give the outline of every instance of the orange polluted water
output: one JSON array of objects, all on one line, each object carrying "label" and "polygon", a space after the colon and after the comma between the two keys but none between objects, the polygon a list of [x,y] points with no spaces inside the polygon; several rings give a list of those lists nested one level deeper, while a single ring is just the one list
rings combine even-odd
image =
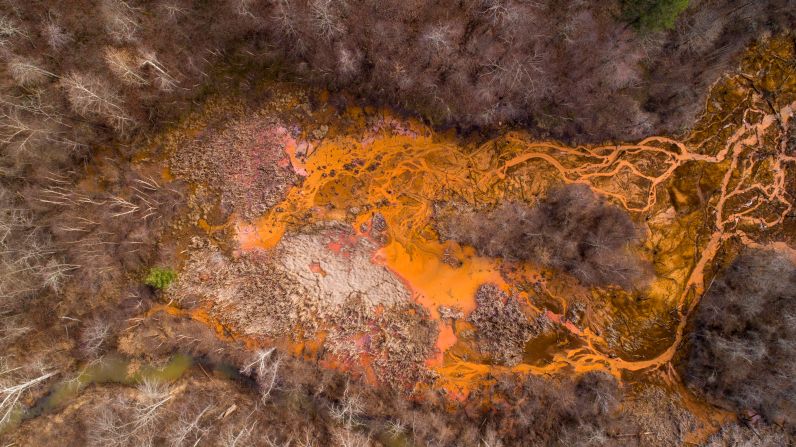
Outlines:
[{"label": "orange polluted water", "polygon": [[[440,319],[439,306],[458,307],[466,314],[475,309],[474,297],[478,287],[485,283],[493,283],[506,286],[498,270],[498,263],[494,260],[476,256],[471,249],[460,250],[463,254],[461,267],[453,267],[442,262],[443,249],[440,243],[435,247],[433,241],[411,253],[407,252],[402,244],[393,241],[377,253],[376,261],[383,264],[398,276],[403,279],[413,294],[413,299],[430,310],[436,319]],[[437,342],[438,356],[429,364],[441,367],[444,353],[457,342],[452,326],[443,323],[440,328],[440,332]]]},{"label": "orange polluted water", "polygon": [[[288,228],[322,220],[347,220],[359,234],[377,211],[384,217],[390,237],[390,241],[373,255],[372,262],[385,266],[404,282],[416,301],[429,309],[433,317],[439,319],[438,306],[457,306],[467,313],[474,309],[474,294],[479,285],[489,281],[506,286],[499,272],[499,261],[477,256],[471,248],[441,243],[430,227],[433,201],[449,197],[444,188],[467,183],[463,175],[466,171],[453,142],[435,141],[426,129],[416,124],[401,129],[399,135],[385,132],[369,137],[346,136],[326,141],[311,148],[312,155],[303,160],[293,162],[297,172],[307,173],[302,185],[291,190],[285,200],[254,224],[238,222],[236,227],[240,249],[273,248]],[[451,327],[443,323],[437,343],[439,355],[430,363],[441,366],[443,352],[455,344],[456,338]],[[443,251],[447,248],[462,261],[460,268],[443,263]],[[438,171],[437,162],[447,165],[444,172]],[[461,172],[458,179],[453,175],[454,169]],[[292,143],[288,145],[288,152],[296,145]],[[303,221],[296,216],[306,216]]]},{"label": "orange polluted water", "polygon": [[[759,245],[755,234],[779,226],[794,207],[789,196],[796,158],[785,150],[785,138],[781,138],[796,108],[796,98],[790,96],[773,107],[748,86],[733,77],[721,93],[737,102],[725,112],[708,113],[695,127],[693,134],[682,141],[664,137],[649,137],[637,143],[592,147],[570,147],[552,142],[537,142],[520,132],[512,132],[477,146],[465,145],[450,137],[442,136],[417,123],[398,121],[385,112],[372,127],[315,141],[289,140],[285,149],[295,172],[303,177],[303,182],[290,190],[285,200],[254,222],[235,222],[240,249],[272,249],[286,232],[320,221],[346,221],[362,236],[376,212],[385,218],[389,239],[373,256],[372,262],[385,266],[405,283],[415,301],[429,309],[433,318],[440,320],[439,306],[457,306],[466,314],[473,311],[475,290],[488,281],[510,291],[517,285],[501,275],[502,261],[476,255],[471,248],[440,241],[433,227],[434,203],[446,201],[465,202],[474,206],[489,206],[508,200],[533,201],[555,184],[582,183],[630,212],[639,222],[673,214],[660,227],[677,233],[678,217],[671,211],[675,201],[664,192],[679,170],[697,164],[717,171],[716,192],[707,199],[705,216],[698,221],[705,229],[693,251],[683,256],[690,264],[682,266],[683,274],[673,278],[656,278],[646,292],[649,298],[677,311],[673,342],[645,358],[623,359],[610,354],[605,337],[590,329],[562,323],[582,343],[556,351],[549,362],[541,366],[522,364],[510,369],[519,372],[550,373],[567,367],[579,371],[604,369],[619,377],[622,371],[637,371],[666,365],[673,357],[683,337],[687,318],[705,289],[708,272],[727,239],[737,239],[747,246]],[[441,375],[441,382],[460,387],[500,367],[474,362],[457,355],[445,355],[458,341],[450,323],[441,321],[437,356],[429,362]],[[519,278],[530,280],[539,270],[533,265],[522,265]],[[448,256],[456,259],[454,265],[443,260]],[[361,116],[360,110],[350,110],[351,116]],[[770,244],[776,249],[788,244]],[[560,318],[551,312],[551,321]]]},{"label": "orange polluted water", "polygon": [[[768,165],[774,182],[769,185],[745,185],[734,178],[741,156],[757,143],[756,133],[766,132],[774,120],[769,114],[757,124],[741,126],[718,153],[711,155],[694,152],[684,144],[667,138],[653,137],[634,145],[587,148],[570,148],[551,143],[530,142],[519,134],[511,134],[469,151],[450,141],[435,139],[428,130],[419,128],[413,136],[397,135],[384,131],[370,137],[342,136],[319,143],[300,166],[307,174],[302,184],[292,189],[285,200],[255,223],[237,222],[238,238],[242,249],[273,248],[286,231],[315,221],[346,220],[358,231],[377,212],[384,216],[391,240],[374,255],[373,262],[384,265],[405,282],[416,301],[429,309],[434,317],[439,319],[438,306],[456,306],[466,313],[473,311],[475,290],[488,281],[506,289],[510,287],[500,273],[501,261],[477,256],[471,248],[441,243],[432,228],[433,206],[435,201],[464,200],[473,204],[489,204],[533,194],[518,184],[542,171],[555,173],[550,179],[524,185],[542,191],[555,181],[587,183],[597,192],[614,199],[632,213],[655,213],[663,210],[657,205],[658,187],[669,179],[678,167],[689,161],[727,165],[716,207],[715,227],[675,302],[684,317],[697,301],[688,297],[701,295],[704,287],[704,272],[725,240],[741,232],[727,230],[728,225],[746,219],[775,227],[792,207],[785,196],[784,163],[792,161],[790,157],[783,157]],[[682,335],[685,318],[681,319],[674,344],[655,358],[631,361],[609,357],[594,347],[603,341],[587,329],[578,335],[584,339],[586,346],[557,354],[549,365],[543,367],[517,366],[518,371],[550,372],[567,365],[582,370],[605,368],[618,375],[621,370],[638,370],[658,366],[671,360]],[[725,203],[746,188],[765,187],[769,197],[783,204],[781,212],[772,217],[756,217],[750,208],[727,210]],[[457,342],[450,325],[442,324],[438,344],[439,354],[431,364],[443,371],[470,369],[474,373],[487,371],[484,367],[459,359],[455,365],[443,363],[443,353]],[[593,179],[617,179],[619,171],[625,171],[646,188],[623,190],[610,182],[591,183]],[[443,263],[443,253],[447,247],[461,264],[457,267]],[[788,120],[792,114],[790,105],[777,113],[781,120]],[[650,159],[657,160],[657,164],[640,165]],[[575,167],[568,167],[556,157],[566,160]]]}]

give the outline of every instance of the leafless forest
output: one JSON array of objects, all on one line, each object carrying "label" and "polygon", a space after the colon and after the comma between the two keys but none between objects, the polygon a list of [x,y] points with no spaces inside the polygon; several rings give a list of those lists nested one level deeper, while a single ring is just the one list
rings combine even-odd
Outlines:
[{"label": "leafless forest", "polygon": [[[675,368],[691,395],[682,397],[670,382],[621,380],[598,369],[541,375],[493,374],[464,398],[431,387],[381,386],[290,352],[284,345],[254,348],[224,328],[161,310],[172,303],[147,280],[151,267],[186,262],[187,249],[207,248],[199,238],[181,246],[174,236],[193,218],[195,187],[185,180],[198,165],[193,158],[183,163],[184,178],[165,182],[158,164],[158,133],[175,126],[209,100],[231,91],[253,103],[278,99],[269,82],[320,92],[337,112],[353,106],[384,107],[436,129],[475,139],[517,128],[539,139],[582,145],[634,141],[653,135],[686,135],[705,106],[710,87],[737,66],[741,53],[752,43],[791,32],[796,24],[796,1],[691,0],[668,25],[652,26],[627,13],[629,3],[657,5],[668,1],[405,0],[0,0],[0,446],[77,445],[106,446],[515,446],[687,446],[698,422],[683,399],[702,399],[727,414],[699,443],[708,446],[791,446],[796,428],[796,268],[788,258],[747,250],[719,270],[692,318]],[[453,201],[435,204],[440,240],[470,246],[481,256],[533,263],[563,273],[583,290],[595,287],[634,293],[648,285],[654,267],[642,255],[645,230],[622,209],[581,184],[554,188],[535,203],[509,202],[481,209]],[[517,365],[530,338],[545,335],[567,344],[546,313],[534,317],[519,298],[485,283],[474,297],[477,306],[466,318],[455,308],[440,318],[471,325],[478,348],[496,365]],[[433,337],[417,349],[411,334],[439,332],[420,306],[407,306],[399,323],[353,313],[344,318],[401,335],[373,339],[403,356],[398,364],[383,360],[385,372],[433,379],[404,365],[428,359]],[[272,208],[300,178],[270,165],[263,176],[283,183],[256,198]],[[241,272],[249,260],[219,243]],[[253,193],[228,190],[236,198]],[[374,217],[370,234],[381,231]],[[407,355],[397,345],[416,348]],[[315,95],[306,103],[319,108]]]}]

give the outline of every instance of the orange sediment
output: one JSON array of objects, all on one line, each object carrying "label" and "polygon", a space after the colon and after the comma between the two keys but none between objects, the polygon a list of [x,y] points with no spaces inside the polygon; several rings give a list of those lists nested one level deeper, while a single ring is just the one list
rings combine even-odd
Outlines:
[{"label": "orange sediment", "polygon": [[149,309],[144,315],[145,319],[159,313],[165,313],[169,315],[187,318],[194,320],[213,329],[219,339],[229,341],[238,341],[243,343],[248,349],[253,349],[263,344],[260,340],[240,334],[235,333],[232,329],[225,325],[218,319],[210,315],[208,306],[202,306],[192,309],[183,309],[170,304],[156,304]]},{"label": "orange sediment", "polygon": [[[399,243],[394,241],[378,251],[376,260],[384,265],[401,278],[412,292],[414,301],[429,309],[433,318],[440,320],[438,308],[442,306],[451,306],[460,308],[464,313],[469,313],[475,309],[474,295],[480,284],[493,283],[507,287],[498,269],[498,260],[476,256],[472,248],[460,249],[462,265],[458,267],[453,267],[442,262],[443,246],[437,241],[426,241],[422,249],[417,249],[410,253]],[[438,356],[431,360],[430,365],[439,367],[442,363],[444,352],[456,343],[456,337],[452,328],[447,324],[441,324],[437,344]]]},{"label": "orange sediment", "polygon": [[[342,136],[319,143],[310,156],[290,161],[307,173],[303,184],[292,189],[285,200],[254,224],[237,222],[239,244],[244,249],[274,247],[288,229],[323,220],[348,220],[355,229],[377,212],[386,219],[391,241],[374,255],[374,261],[388,268],[405,282],[416,302],[428,308],[434,318],[439,319],[438,306],[457,306],[467,313],[474,309],[474,294],[479,286],[489,281],[506,289],[510,287],[500,270],[500,260],[477,256],[471,248],[450,244],[462,266],[455,267],[442,262],[444,247],[432,227],[433,206],[436,201],[462,200],[475,204],[496,203],[526,193],[518,183],[541,172],[566,183],[587,183],[598,193],[612,198],[632,213],[656,213],[658,190],[686,162],[710,163],[726,167],[715,212],[714,228],[674,303],[681,315],[673,344],[654,358],[633,361],[610,357],[595,347],[604,344],[601,336],[562,322],[571,333],[585,341],[583,346],[559,353],[544,367],[521,365],[512,370],[546,374],[567,366],[580,371],[601,368],[618,375],[623,370],[634,371],[661,366],[672,358],[680,342],[687,317],[704,288],[704,272],[726,239],[742,234],[727,227],[743,220],[773,226],[781,222],[792,207],[785,194],[784,164],[790,159],[778,159],[768,165],[773,185],[747,185],[736,179],[742,155],[758,144],[758,136],[779,120],[789,120],[794,103],[773,114],[767,114],[754,124],[742,124],[715,156],[693,151],[688,145],[664,137],[651,137],[636,144],[572,148],[549,142],[533,142],[516,132],[475,148],[460,147],[455,141],[434,139],[428,129],[418,129],[412,137],[383,132],[364,138],[360,136]],[[471,378],[495,368],[443,356],[457,342],[453,329],[441,323],[437,356],[429,362],[445,376]],[[783,202],[781,213],[765,220],[752,214],[761,203],[739,210],[725,210],[727,200],[747,188],[765,190],[768,200]],[[618,188],[608,181],[622,171],[643,189]],[[741,175],[747,175],[750,167],[746,166]]]},{"label": "orange sediment", "polygon": [[[604,369],[617,376],[623,372],[658,368],[670,362],[681,343],[687,320],[704,290],[714,262],[728,239],[737,239],[747,246],[763,245],[795,254],[785,243],[756,243],[755,233],[780,225],[793,210],[791,185],[796,158],[784,150],[785,139],[774,137],[785,130],[796,106],[793,97],[773,109],[754,90],[740,84],[731,89],[732,100],[740,102],[721,116],[705,116],[689,137],[682,140],[656,136],[631,144],[570,147],[556,142],[536,141],[523,132],[512,132],[478,145],[467,145],[450,136],[436,135],[422,124],[402,122],[383,111],[376,124],[367,124],[359,108],[348,113],[361,128],[341,134],[334,128],[321,141],[286,140],[286,160],[303,181],[289,190],[284,200],[254,222],[234,221],[240,249],[272,249],[286,233],[322,221],[345,221],[357,232],[378,212],[385,219],[388,237],[387,243],[373,254],[373,262],[385,266],[404,282],[415,301],[428,309],[432,317],[440,321],[437,356],[428,362],[441,375],[440,384],[460,391],[490,372],[505,371],[545,374],[566,369],[577,371]],[[628,360],[607,353],[605,336],[589,327],[579,328],[548,310],[548,317],[579,341],[577,347],[565,346],[553,354],[549,362],[540,366],[524,364],[509,368],[475,362],[454,353],[458,337],[451,326],[439,318],[438,306],[456,306],[467,314],[475,308],[474,293],[483,283],[494,283],[505,290],[512,290],[522,278],[530,279],[534,266],[519,265],[520,274],[509,279],[500,260],[478,256],[472,248],[440,242],[434,227],[434,204],[447,201],[463,202],[474,207],[487,207],[508,200],[531,202],[555,183],[582,183],[626,209],[640,222],[668,213],[667,192],[680,201],[693,191],[667,190],[678,171],[694,164],[708,166],[718,172],[713,195],[704,200],[705,215],[691,223],[673,214],[670,222],[661,224],[666,230],[699,232],[680,274],[656,280],[647,292],[663,306],[677,311],[672,343],[644,358]],[[442,261],[447,249],[462,265],[454,266]],[[703,226],[699,229],[676,228],[676,224]],[[333,250],[345,241],[333,241],[328,248]],[[675,285],[661,286],[665,280]]]}]

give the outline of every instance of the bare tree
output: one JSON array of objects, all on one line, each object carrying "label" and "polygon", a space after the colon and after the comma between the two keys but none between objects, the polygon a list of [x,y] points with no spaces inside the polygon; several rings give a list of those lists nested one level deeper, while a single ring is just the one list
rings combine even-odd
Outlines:
[{"label": "bare tree", "polygon": [[371,445],[370,436],[361,433],[350,427],[340,427],[333,430],[335,443],[339,447],[367,447]]},{"label": "bare tree", "polygon": [[234,2],[236,6],[235,10],[238,15],[248,18],[258,20],[258,17],[251,11],[252,5],[256,0],[235,0]]},{"label": "bare tree", "polygon": [[273,348],[265,350],[260,350],[254,353],[252,361],[239,370],[243,374],[254,377],[257,382],[260,391],[261,401],[266,402],[270,397],[272,392],[275,388],[277,381],[281,359],[280,354]]},{"label": "bare tree", "polygon": [[317,31],[322,38],[329,41],[342,33],[344,29],[338,14],[340,9],[344,4],[344,0],[313,0],[310,6],[313,22]]},{"label": "bare tree", "polygon": [[36,85],[43,83],[49,79],[58,78],[58,76],[44,69],[29,61],[19,58],[15,58],[8,65],[10,75],[19,85],[24,87]]},{"label": "bare tree", "polygon": [[363,403],[360,395],[353,391],[352,390],[349,383],[347,381],[342,395],[338,402],[330,407],[330,414],[332,418],[339,422],[345,427],[353,427],[356,423],[357,419],[363,411]]},{"label": "bare tree", "polygon": [[178,85],[177,80],[170,74],[159,60],[155,52],[149,50],[141,51],[141,66],[151,68],[155,73],[155,79],[154,83],[158,89],[164,92],[170,92],[176,89]]},{"label": "bare tree", "polygon": [[87,355],[91,357],[95,357],[102,353],[108,338],[111,333],[111,324],[106,319],[100,318],[96,318],[87,323],[83,330],[80,338],[82,351]]},{"label": "bare tree", "polygon": [[127,1],[121,0],[102,0],[100,3],[100,13],[104,21],[105,28],[109,35],[115,40],[119,42],[129,42],[135,40],[136,33],[140,26],[137,17],[138,10],[130,5]]},{"label": "bare tree", "polygon": [[32,214],[28,209],[24,208],[10,196],[7,190],[0,186],[0,310],[14,308],[21,304],[22,299],[47,288],[57,292],[68,274],[79,266],[61,262],[50,240],[39,226],[35,225]]},{"label": "bare tree", "polygon": [[65,90],[70,104],[76,113],[84,116],[101,118],[119,132],[126,133],[134,126],[134,121],[128,114],[124,107],[122,98],[108,83],[95,75],[74,72],[62,79],[62,84]]},{"label": "bare tree", "polygon": [[170,432],[168,436],[170,444],[175,447],[190,446],[198,446],[209,433],[210,427],[206,426],[203,419],[207,419],[214,408],[213,405],[208,405],[203,408],[194,416],[189,416],[185,414],[180,414],[179,419]]},{"label": "bare tree", "polygon": [[0,110],[0,141],[8,151],[13,153],[17,156],[21,153],[35,153],[38,148],[52,138],[56,130],[45,121],[30,116],[17,109],[11,109],[5,108]]},{"label": "bare tree", "polygon": [[129,85],[140,86],[148,84],[148,81],[142,77],[139,71],[141,64],[137,57],[129,50],[125,48],[105,47],[105,61],[113,74],[123,82]]},{"label": "bare tree", "polygon": [[60,50],[72,40],[72,36],[50,16],[42,24],[42,33],[47,44],[54,50]]},{"label": "bare tree", "polygon": [[135,405],[135,409],[136,417],[134,426],[144,426],[149,425],[154,421],[164,405],[174,397],[171,392],[172,391],[168,384],[155,380],[145,380],[138,385],[139,399]]},{"label": "bare tree", "polygon": [[221,447],[241,447],[250,445],[257,423],[258,422],[249,422],[251,414],[243,422],[237,425],[229,426],[224,430],[222,432],[219,439]]},{"label": "bare tree", "polygon": [[0,47],[8,46],[16,39],[20,37],[26,37],[27,35],[19,23],[8,16],[2,16],[0,19]]},{"label": "bare tree", "polygon": [[25,376],[18,374],[23,367],[10,367],[4,358],[0,360],[0,431],[13,418],[14,412],[20,410],[20,400],[23,398],[24,394],[36,386],[57,374],[57,372],[47,372],[41,371],[41,374],[35,377]]}]

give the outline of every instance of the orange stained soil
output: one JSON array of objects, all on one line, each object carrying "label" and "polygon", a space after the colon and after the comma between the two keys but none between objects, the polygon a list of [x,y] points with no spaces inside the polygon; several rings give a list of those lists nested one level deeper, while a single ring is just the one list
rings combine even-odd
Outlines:
[{"label": "orange stained soil", "polygon": [[226,223],[219,225],[213,225],[209,223],[206,219],[200,218],[197,222],[198,227],[209,235],[211,235],[217,232],[223,231],[228,228],[232,220]]},{"label": "orange stained soil", "polygon": [[[428,241],[427,245],[410,253],[399,242],[393,241],[377,253],[377,261],[383,264],[403,280],[412,292],[414,300],[429,309],[434,317],[439,319],[438,306],[458,306],[465,314],[475,310],[474,296],[479,285],[486,283],[493,283],[508,288],[499,272],[497,262],[491,259],[475,256],[471,249],[461,250],[465,254],[461,267],[453,267],[441,261],[443,250],[438,242],[435,247],[434,241]],[[430,365],[441,366],[444,352],[456,343],[456,337],[451,325],[442,324],[437,342],[438,354]]]},{"label": "orange stained soil", "polygon": [[262,342],[253,337],[248,337],[244,335],[235,333],[232,329],[225,325],[218,319],[210,315],[209,310],[209,306],[202,306],[192,309],[184,309],[168,304],[156,304],[145,313],[143,317],[148,318],[159,313],[163,313],[174,316],[189,318],[214,329],[216,336],[225,341],[238,341],[243,342],[246,347],[250,349],[254,349],[262,344]]},{"label": "orange stained soil", "polygon": [[[549,319],[558,323],[579,342],[558,348],[543,365],[522,364],[509,368],[474,361],[464,350],[454,349],[462,333],[441,320],[437,355],[429,363],[440,375],[438,386],[465,394],[470,385],[499,370],[543,374],[564,370],[583,371],[603,369],[618,377],[624,372],[657,369],[673,383],[677,381],[670,363],[682,339],[688,315],[695,307],[713,272],[713,265],[728,240],[785,251],[795,258],[794,250],[786,244],[764,240],[759,235],[780,226],[793,209],[795,156],[786,151],[788,125],[796,109],[793,67],[783,63],[775,68],[764,66],[754,51],[778,53],[762,58],[772,64],[794,59],[792,43],[775,41],[768,50],[754,49],[743,67],[750,75],[726,78],[717,83],[707,103],[706,113],[683,140],[654,136],[632,144],[570,147],[556,142],[536,141],[523,132],[511,132],[478,145],[464,143],[449,135],[441,135],[416,122],[399,120],[384,111],[366,124],[363,110],[354,108],[347,112],[360,128],[341,132],[332,126],[324,139],[290,138],[285,149],[288,162],[303,181],[289,190],[286,199],[255,221],[233,220],[240,249],[272,249],[285,233],[315,222],[334,220],[348,222],[360,237],[377,212],[386,220],[388,242],[373,255],[373,262],[385,266],[404,282],[415,300],[440,321],[438,306],[457,306],[467,314],[475,308],[474,291],[487,281],[514,293],[522,280],[547,286],[536,265],[519,265],[515,274],[506,275],[504,261],[478,256],[472,248],[440,240],[434,228],[434,203],[453,201],[484,208],[507,200],[532,202],[555,184],[582,183],[627,210],[639,223],[672,214],[657,227],[676,234],[693,231],[697,237],[687,253],[676,253],[684,262],[682,275],[657,275],[646,293],[676,313],[672,342],[642,358],[624,359],[608,352],[606,336],[590,327],[578,327],[552,311],[546,311]],[[696,194],[702,202],[702,192],[666,190],[681,171],[695,165],[717,172],[710,185],[716,190],[703,202],[704,216],[693,222],[672,212],[673,202]],[[746,78],[779,85],[779,101],[764,98]],[[669,253],[647,255],[657,264],[665,262]],[[535,311],[542,312],[527,294],[520,293]],[[322,275],[320,264],[307,267]],[[456,263],[444,263],[445,258],[455,257]]]},{"label": "orange stained soil", "polygon": [[[238,223],[238,239],[242,249],[273,247],[299,215],[309,214],[311,220],[345,219],[351,208],[360,210],[349,222],[358,233],[362,224],[366,225],[375,212],[381,213],[387,223],[391,241],[374,254],[373,262],[384,265],[405,282],[417,302],[427,307],[435,317],[440,318],[437,309],[439,305],[458,306],[467,313],[474,309],[474,294],[479,285],[489,281],[507,287],[499,271],[499,260],[478,257],[470,247],[462,248],[454,244],[443,245],[429,226],[433,201],[451,196],[444,191],[453,187],[461,191],[468,181],[466,177],[467,168],[452,141],[436,141],[426,129],[421,130],[425,135],[406,129],[407,135],[379,134],[364,144],[359,136],[344,136],[326,141],[312,148],[311,155],[302,161],[300,169],[307,174],[302,185],[291,190],[287,198],[255,224]],[[441,364],[443,352],[455,343],[456,338],[450,326],[442,325],[438,341],[439,355],[434,364]],[[462,267],[453,267],[442,262],[442,255],[447,246],[462,263]],[[334,241],[329,248],[334,250]]]},{"label": "orange stained soil", "polygon": [[[170,304],[155,304],[141,318],[149,318],[160,313],[191,319],[213,329],[219,339],[230,342],[234,341],[242,343],[249,350],[255,350],[265,345],[264,340],[238,333],[210,314],[208,309],[212,306],[211,302],[194,309],[183,309]],[[372,360],[366,356],[359,357],[357,365],[352,365],[333,356],[327,355],[319,361],[323,367],[343,371],[351,371],[353,366],[357,367],[354,370],[362,374],[362,378],[368,383],[375,386],[379,383],[375,372],[372,367]],[[321,330],[314,339],[299,338],[300,341],[292,342],[284,348],[293,355],[310,359],[317,359],[322,348],[326,333]],[[136,326],[132,325],[128,330]]]},{"label": "orange stained soil", "polygon": [[[793,207],[786,195],[785,165],[795,160],[785,154],[773,159],[759,159],[750,156],[773,125],[788,122],[796,102],[770,113],[758,110],[759,118],[751,122],[744,121],[716,154],[705,154],[679,141],[653,136],[635,144],[572,148],[550,142],[533,142],[521,133],[511,133],[473,149],[460,146],[454,141],[435,138],[428,129],[419,128],[410,136],[383,131],[371,136],[341,136],[318,143],[300,166],[308,174],[301,185],[292,189],[285,200],[255,224],[237,223],[241,248],[272,248],[287,229],[314,221],[355,215],[351,222],[355,229],[377,212],[384,216],[392,240],[373,257],[405,281],[418,303],[425,305],[438,317],[438,305],[457,305],[467,312],[473,310],[475,289],[487,281],[509,288],[500,272],[500,260],[478,257],[470,250],[457,247],[462,267],[452,267],[442,262],[443,247],[431,226],[435,201],[462,200],[475,204],[488,204],[514,198],[523,191],[520,184],[543,170],[554,174],[554,181],[589,184],[597,193],[612,198],[633,214],[655,213],[659,186],[672,177],[676,169],[689,161],[722,165],[724,173],[712,223],[714,229],[675,301],[682,316],[687,315],[704,289],[704,272],[726,239],[746,233],[739,229],[741,223],[770,227],[780,224]],[[587,330],[573,332],[585,339],[585,347],[562,353],[543,372],[560,363],[587,369],[599,364],[618,374],[620,370],[637,370],[658,366],[670,360],[680,340],[686,319],[681,318],[674,343],[657,357],[639,361],[610,358],[592,347],[602,340]],[[456,342],[452,329],[445,327],[438,344],[441,353]],[[729,200],[750,190],[760,192],[746,203],[728,207]],[[633,180],[634,188],[624,188],[607,180],[619,178],[621,172]],[[751,175],[761,168],[770,171],[765,185],[752,180]],[[755,211],[774,202],[780,203],[776,214],[758,215]]]}]

